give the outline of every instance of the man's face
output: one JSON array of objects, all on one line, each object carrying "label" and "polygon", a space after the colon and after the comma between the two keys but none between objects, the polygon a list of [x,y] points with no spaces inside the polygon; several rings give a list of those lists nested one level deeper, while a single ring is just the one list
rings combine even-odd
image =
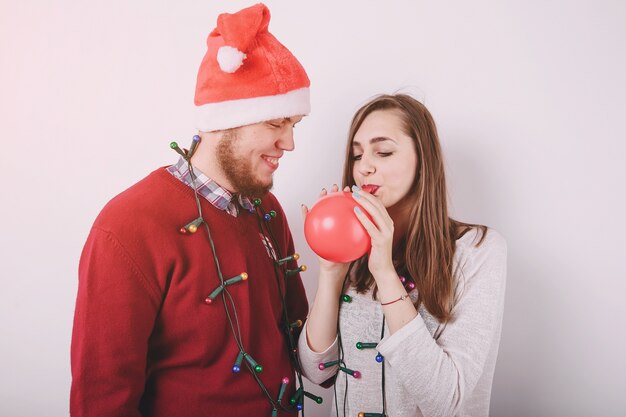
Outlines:
[{"label": "man's face", "polygon": [[296,116],[291,118],[277,119],[225,131],[219,141],[217,148],[217,159],[230,184],[226,185],[232,191],[248,197],[255,197],[265,195],[273,186],[273,174],[279,166],[279,160],[283,155],[284,151],[291,151],[295,148],[293,136],[294,126],[301,120],[303,116]]}]

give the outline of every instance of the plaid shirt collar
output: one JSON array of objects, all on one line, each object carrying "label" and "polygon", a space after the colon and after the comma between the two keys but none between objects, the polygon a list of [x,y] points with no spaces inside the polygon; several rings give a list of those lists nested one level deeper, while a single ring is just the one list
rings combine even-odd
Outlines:
[{"label": "plaid shirt collar", "polygon": [[[255,210],[252,202],[249,198],[236,194],[230,192],[222,187],[216,182],[208,177],[198,169],[196,167],[192,167],[195,178],[195,190],[217,208],[223,210],[236,217],[239,212],[239,206],[251,212]],[[167,168],[167,171],[186,185],[194,189],[194,185],[187,161],[181,157],[177,163]]]}]

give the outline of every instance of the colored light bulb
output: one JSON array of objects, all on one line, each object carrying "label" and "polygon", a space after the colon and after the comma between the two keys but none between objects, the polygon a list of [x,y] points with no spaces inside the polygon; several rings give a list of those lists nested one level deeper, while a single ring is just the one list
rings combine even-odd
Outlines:
[{"label": "colored light bulb", "polygon": [[294,253],[294,254],[281,259],[276,262],[280,265],[281,265],[292,260],[298,260],[300,256],[299,255],[298,253]]},{"label": "colored light bulb", "polygon": [[[202,217],[198,217],[200,218],[195,219],[184,226],[184,228],[180,230],[182,232],[181,233],[185,234],[186,232],[190,233],[192,233],[192,234],[196,232],[198,228],[203,222],[204,221]],[[185,233],[184,231],[183,233],[183,229],[186,231]]]},{"label": "colored light bulb", "polygon": [[277,401],[279,403],[281,402],[285,392],[286,388],[289,383],[289,379],[288,377],[284,377],[281,382],[281,386],[280,387],[278,396]]},{"label": "colored light bulb", "polygon": [[303,388],[301,387],[296,390],[296,391],[289,401],[291,405],[295,405],[299,400],[302,396],[303,390]]},{"label": "colored light bulb", "polygon": [[[212,300],[207,303],[209,304],[223,291],[224,287],[225,286],[220,285],[206,298],[210,300]],[[206,303],[206,300],[205,301]]]},{"label": "colored light bulb", "polygon": [[358,379],[361,377],[361,373],[359,371],[353,370],[343,367],[340,366],[339,369],[344,372],[352,376],[357,379]]},{"label": "colored light bulb", "polygon": [[302,265],[297,268],[298,269],[288,270],[286,271],[286,275],[288,276],[292,276],[300,272],[303,272],[307,270],[307,266],[306,265]]},{"label": "colored light bulb", "polygon": [[225,281],[224,280],[224,285],[226,286],[234,284],[238,282],[244,281],[248,279],[248,274],[245,272],[242,273],[236,276]]},{"label": "colored light bulb", "polygon": [[313,400],[318,404],[322,404],[323,400],[322,398],[311,393],[304,391],[304,395]]},{"label": "colored light bulb", "polygon": [[177,142],[171,142],[170,144],[170,148],[174,150],[184,158],[187,158],[187,156],[185,152],[178,146]]},{"label": "colored light bulb", "polygon": [[239,373],[241,369],[241,364],[244,356],[244,352],[242,351],[240,351],[237,356],[235,363],[232,368],[232,372],[235,373]]},{"label": "colored light bulb", "polygon": [[319,364],[318,367],[321,370],[323,370],[331,366],[337,365],[340,361],[338,360],[333,360],[335,361],[331,361]]},{"label": "colored light bulb", "polygon": [[246,354],[245,353],[244,357],[246,360],[254,370],[256,373],[260,373],[263,371],[263,367],[256,362],[250,355]]},{"label": "colored light bulb", "polygon": [[195,152],[198,145],[201,139],[202,138],[198,135],[194,135],[192,141],[192,143],[189,150],[187,154],[187,157],[188,159],[192,157]]}]

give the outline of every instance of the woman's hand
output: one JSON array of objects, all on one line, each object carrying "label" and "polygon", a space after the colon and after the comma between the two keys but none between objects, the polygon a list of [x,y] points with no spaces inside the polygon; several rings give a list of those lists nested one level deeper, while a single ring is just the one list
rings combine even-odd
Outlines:
[{"label": "woman's hand", "polygon": [[[320,279],[324,279],[326,277],[332,277],[331,279],[343,280],[348,270],[350,263],[337,263],[326,260],[318,256],[319,261]],[[307,206],[303,204],[302,207],[302,214],[304,220],[309,211]],[[339,192],[339,188],[337,184],[333,184],[331,188],[331,193]],[[325,197],[328,193],[326,189],[322,189],[319,195],[319,198]],[[344,191],[350,192],[349,187],[345,187]]]},{"label": "woman's hand", "polygon": [[[310,349],[315,352],[324,352],[332,345],[337,336],[337,324],[341,291],[343,291],[344,280],[349,268],[350,263],[336,263],[318,257],[319,261],[319,277],[317,290],[313,304],[306,325],[306,341]],[[305,205],[302,205],[302,214],[305,221],[309,210]],[[335,183],[331,188],[331,193],[339,192],[339,188]],[[318,197],[321,198],[328,194],[327,190],[323,189]],[[347,186],[345,191],[350,191]]]},{"label": "woman's hand", "polygon": [[393,220],[380,200],[373,195],[353,185],[353,198],[372,217],[372,222],[359,207],[355,207],[355,214],[370,236],[372,247],[369,255],[368,266],[370,272],[376,281],[380,284],[380,280],[389,277],[398,277],[393,264],[392,255],[394,228]]}]

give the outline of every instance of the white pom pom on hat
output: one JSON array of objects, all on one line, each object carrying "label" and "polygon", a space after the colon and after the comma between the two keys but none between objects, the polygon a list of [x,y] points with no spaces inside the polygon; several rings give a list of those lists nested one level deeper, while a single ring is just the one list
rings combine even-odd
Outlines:
[{"label": "white pom pom on hat", "polygon": [[218,49],[217,56],[217,60],[220,67],[224,72],[228,73],[232,73],[236,72],[239,67],[243,64],[243,60],[246,58],[246,54],[240,51],[236,48],[229,46],[223,46]]}]

